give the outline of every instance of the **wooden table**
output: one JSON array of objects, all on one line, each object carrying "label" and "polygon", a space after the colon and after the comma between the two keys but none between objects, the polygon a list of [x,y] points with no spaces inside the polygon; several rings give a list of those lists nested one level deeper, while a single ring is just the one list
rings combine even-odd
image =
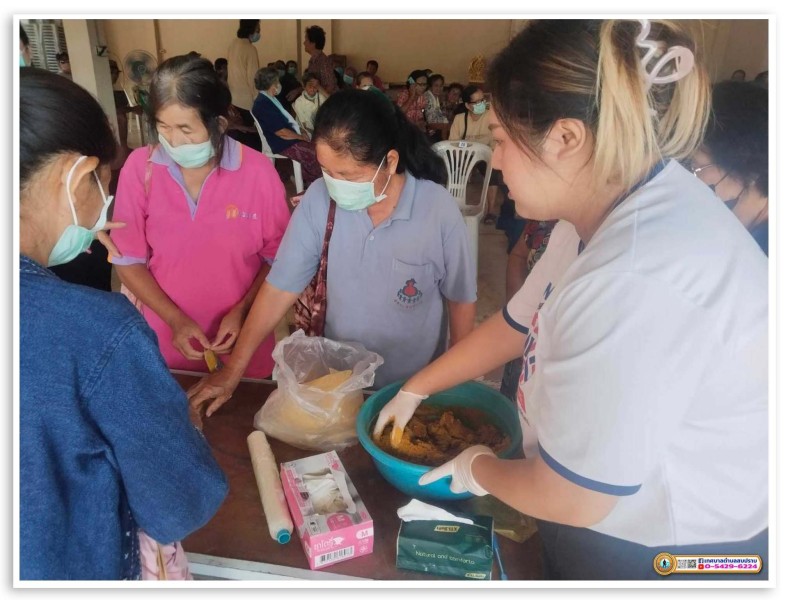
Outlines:
[{"label": "wooden table", "polygon": [[[227,404],[205,421],[203,432],[228,479],[230,488],[227,498],[211,521],[183,541],[195,574],[211,575],[211,567],[220,567],[224,578],[229,573],[244,579],[279,578],[323,579],[368,578],[384,580],[441,580],[441,577],[396,568],[396,542],[400,521],[395,511],[412,499],[387,483],[378,472],[367,452],[358,444],[339,452],[340,459],[372,517],[374,525],[374,550],[372,554],[342,562],[317,571],[310,571],[305,554],[296,531],[288,544],[280,545],[270,537],[250,459],[246,438],[253,429],[253,417],[275,387],[275,383],[242,381]],[[537,579],[542,577],[542,566],[538,533],[521,544],[499,536],[502,560],[509,579]],[[297,449],[273,438],[268,440],[278,463],[299,459],[319,452]],[[174,374],[185,390],[199,379],[194,375]],[[499,579],[496,563],[492,578]]]}]

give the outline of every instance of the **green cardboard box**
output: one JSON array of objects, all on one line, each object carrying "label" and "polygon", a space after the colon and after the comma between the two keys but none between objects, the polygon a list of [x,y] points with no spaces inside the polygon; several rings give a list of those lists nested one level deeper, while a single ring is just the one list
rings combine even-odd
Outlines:
[{"label": "green cardboard box", "polygon": [[493,533],[493,518],[485,516],[457,515],[473,519],[474,525],[450,521],[426,520],[401,521],[397,539],[397,568],[430,573],[460,579],[491,580],[493,557],[492,537]]}]

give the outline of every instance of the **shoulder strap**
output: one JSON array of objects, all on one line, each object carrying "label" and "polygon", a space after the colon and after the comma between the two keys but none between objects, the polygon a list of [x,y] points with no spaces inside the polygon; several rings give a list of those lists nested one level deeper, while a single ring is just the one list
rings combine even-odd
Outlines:
[{"label": "shoulder strap", "polygon": [[462,140],[466,139],[468,124],[468,112],[464,112],[464,130],[462,136]]}]

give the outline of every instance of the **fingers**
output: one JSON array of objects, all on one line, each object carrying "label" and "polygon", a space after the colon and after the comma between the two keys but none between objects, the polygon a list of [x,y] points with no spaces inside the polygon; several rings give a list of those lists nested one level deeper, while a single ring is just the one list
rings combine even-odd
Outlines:
[{"label": "fingers", "polygon": [[391,433],[391,444],[393,448],[398,448],[402,440],[403,434],[403,428],[396,424],[395,423]]},{"label": "fingers", "polygon": [[238,336],[238,331],[233,331],[229,333],[229,337],[222,343],[217,343],[227,334],[221,335],[217,335],[216,340],[211,348],[214,352],[223,353],[227,353],[233,346]]},{"label": "fingers", "polygon": [[107,250],[110,255],[121,259],[122,255],[115,244],[113,243],[109,234],[104,231],[99,231],[96,235],[96,237],[99,241]]},{"label": "fingers", "polygon": [[[189,337],[194,338],[202,345],[203,349],[210,349],[212,345],[205,335],[199,327],[195,327],[190,333]],[[202,358],[202,352],[199,352],[198,360]]]},{"label": "fingers", "polygon": [[186,358],[190,360],[201,360],[203,356],[202,353],[194,349],[189,342],[189,337],[184,338],[178,338],[173,341],[173,346]]},{"label": "fingers", "polygon": [[191,401],[203,388],[208,377],[204,377],[198,382],[194,385],[189,388],[186,392],[187,398]]},{"label": "fingers", "polygon": [[375,426],[373,432],[373,436],[375,439],[379,439],[381,435],[383,430],[389,421],[393,420],[393,415],[388,414],[384,408],[379,415]]},{"label": "fingers", "polygon": [[107,231],[115,229],[118,229],[126,227],[126,222],[106,221],[105,224],[103,231]]},{"label": "fingers", "polygon": [[453,475],[452,462],[449,462],[424,474],[419,480],[419,485],[428,485],[445,477]]},{"label": "fingers", "polygon": [[217,398],[209,407],[206,412],[206,416],[209,417],[225,403],[232,398],[229,394],[223,394]]}]

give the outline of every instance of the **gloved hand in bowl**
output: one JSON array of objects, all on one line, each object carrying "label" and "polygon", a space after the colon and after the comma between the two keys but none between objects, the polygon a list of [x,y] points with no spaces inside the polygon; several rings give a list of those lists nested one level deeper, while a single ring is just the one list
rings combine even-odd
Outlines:
[{"label": "gloved hand in bowl", "polygon": [[472,472],[472,464],[475,459],[483,455],[495,456],[494,452],[488,447],[481,445],[476,445],[466,449],[450,461],[424,474],[419,480],[419,485],[427,485],[445,477],[451,477],[450,490],[457,495],[468,491],[477,496],[483,496],[489,494],[474,478]]},{"label": "gloved hand in bowl", "polygon": [[378,441],[387,423],[393,420],[393,426],[391,434],[391,446],[397,449],[402,439],[404,429],[412,417],[416,409],[424,399],[428,398],[428,395],[422,395],[409,392],[402,389],[383,408],[379,414],[373,432],[373,437]]}]

